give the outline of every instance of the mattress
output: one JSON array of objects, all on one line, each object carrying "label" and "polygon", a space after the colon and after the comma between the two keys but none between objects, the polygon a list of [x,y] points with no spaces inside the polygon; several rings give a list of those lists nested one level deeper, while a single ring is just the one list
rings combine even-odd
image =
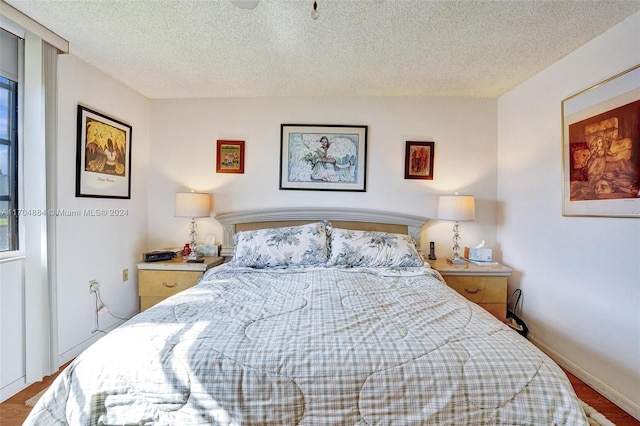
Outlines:
[{"label": "mattress", "polygon": [[125,425],[252,425],[366,425],[370,424],[461,425],[588,425],[583,412],[566,376],[552,360],[507,326],[448,288],[429,266],[406,268],[347,268],[321,267],[266,269],[239,268],[226,265],[208,271],[199,284],[164,301],[123,324],[87,349],[61,373],[27,418],[25,425]]}]

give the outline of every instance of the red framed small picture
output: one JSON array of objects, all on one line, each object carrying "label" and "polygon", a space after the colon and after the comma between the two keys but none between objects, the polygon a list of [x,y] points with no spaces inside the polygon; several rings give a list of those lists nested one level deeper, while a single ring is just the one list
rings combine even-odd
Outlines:
[{"label": "red framed small picture", "polygon": [[244,174],[244,141],[221,140],[217,140],[217,150],[216,173],[237,173]]},{"label": "red framed small picture", "polygon": [[422,142],[406,141],[405,164],[405,179],[420,179],[433,180],[434,152],[434,142]]}]

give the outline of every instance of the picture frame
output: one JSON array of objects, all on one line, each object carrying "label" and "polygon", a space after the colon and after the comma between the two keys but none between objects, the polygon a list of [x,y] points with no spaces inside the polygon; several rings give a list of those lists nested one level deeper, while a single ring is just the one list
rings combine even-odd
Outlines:
[{"label": "picture frame", "polygon": [[356,192],[366,192],[366,187],[367,140],[368,126],[364,125],[287,124],[281,124],[280,175],[279,189],[284,190],[343,191]]},{"label": "picture frame", "polygon": [[433,180],[434,158],[434,154],[435,142],[425,142],[407,141],[405,148],[405,168],[404,179],[418,179]]},{"label": "picture frame", "polygon": [[217,140],[216,159],[216,173],[227,173],[244,174],[244,163],[245,141],[233,140]]},{"label": "picture frame", "polygon": [[561,101],[562,114],[563,216],[587,216],[640,218],[640,68],[639,64],[590,87]]},{"label": "picture frame", "polygon": [[76,197],[131,199],[131,188],[132,126],[122,121],[91,109],[82,105],[77,106],[77,141],[76,164]]}]

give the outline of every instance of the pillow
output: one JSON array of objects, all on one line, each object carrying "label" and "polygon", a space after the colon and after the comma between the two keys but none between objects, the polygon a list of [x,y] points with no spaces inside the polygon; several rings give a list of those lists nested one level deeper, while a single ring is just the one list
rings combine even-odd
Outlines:
[{"label": "pillow", "polygon": [[235,248],[231,265],[258,268],[317,265],[326,263],[328,256],[328,251],[326,227],[325,223],[313,223],[299,226],[274,228],[249,231],[242,231],[234,234],[234,242]]},{"label": "pillow", "polygon": [[330,235],[330,256],[327,264],[331,266],[370,267],[404,267],[423,266],[425,262],[423,258],[417,250],[414,238],[408,235],[383,232],[346,230],[332,227]]}]

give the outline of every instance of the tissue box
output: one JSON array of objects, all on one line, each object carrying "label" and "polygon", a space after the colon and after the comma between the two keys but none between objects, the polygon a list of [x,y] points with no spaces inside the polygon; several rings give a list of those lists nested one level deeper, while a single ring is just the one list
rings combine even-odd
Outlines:
[{"label": "tissue box", "polygon": [[464,257],[470,260],[477,261],[483,261],[488,262],[492,261],[492,249],[486,248],[473,248],[465,247],[464,252]]},{"label": "tissue box", "polygon": [[204,244],[206,245],[197,245],[196,248],[196,252],[198,255],[207,256],[219,256],[220,246],[218,245],[208,245]]}]

